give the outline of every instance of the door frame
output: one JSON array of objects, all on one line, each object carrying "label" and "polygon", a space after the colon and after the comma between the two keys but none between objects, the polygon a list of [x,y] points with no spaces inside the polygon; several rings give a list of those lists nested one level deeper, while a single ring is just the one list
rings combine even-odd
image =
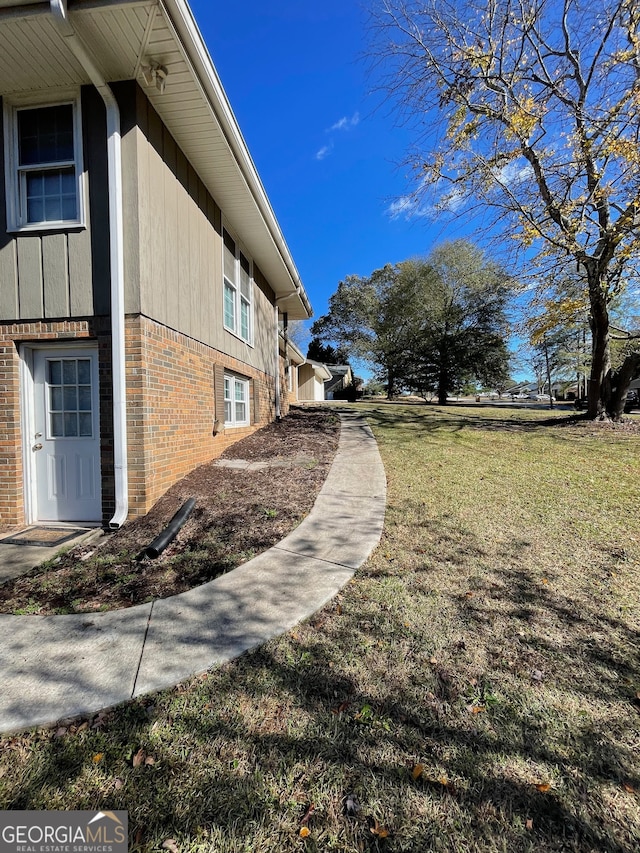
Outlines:
[{"label": "door frame", "polygon": [[[26,524],[36,524],[38,520],[38,484],[34,456],[32,445],[35,440],[35,397],[34,356],[36,351],[46,350],[60,352],[63,358],[65,351],[83,349],[94,350],[98,355],[99,366],[99,349],[97,340],[67,340],[60,342],[53,340],[45,341],[24,343],[19,346],[20,366],[20,394],[22,435],[24,515]],[[50,524],[64,526],[70,522],[46,522]],[[102,470],[102,459],[99,453],[100,473]],[[100,424],[100,412],[97,415],[98,429]]]}]

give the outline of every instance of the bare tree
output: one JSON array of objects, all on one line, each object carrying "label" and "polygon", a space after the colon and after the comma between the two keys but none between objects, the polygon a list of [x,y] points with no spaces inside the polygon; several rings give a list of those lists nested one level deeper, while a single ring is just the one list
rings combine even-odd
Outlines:
[{"label": "bare tree", "polygon": [[611,366],[609,306],[625,287],[640,249],[640,5],[636,0],[394,0],[380,0],[373,17],[374,56],[382,85],[410,118],[420,124],[419,148],[411,159],[419,181],[413,204],[459,215],[475,201],[491,209],[524,251],[523,256],[547,279],[552,267],[564,275],[569,265],[581,278],[592,334],[592,355],[589,385],[589,416],[621,416],[629,380],[640,367],[640,347],[634,348],[617,371]]}]

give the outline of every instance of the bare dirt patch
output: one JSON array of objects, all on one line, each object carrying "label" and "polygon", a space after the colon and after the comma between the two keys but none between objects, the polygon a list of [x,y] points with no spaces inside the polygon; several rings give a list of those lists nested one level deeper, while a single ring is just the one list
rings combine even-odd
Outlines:
[{"label": "bare dirt patch", "polygon": [[[147,515],[129,523],[96,543],[80,546],[14,580],[0,586],[0,612],[45,614],[85,612],[122,608],[173,595],[202,584],[230,570],[277,543],[301,522],[311,509],[334,458],[339,436],[339,419],[335,414],[323,409],[295,409],[279,423],[272,424],[233,445],[222,455],[223,465],[213,462],[200,466],[166,492]],[[140,558],[142,551],[164,528],[183,503],[192,496],[196,501],[195,508],[176,538],[157,559]],[[224,467],[224,460],[245,460],[251,463],[269,463],[263,468],[255,464],[242,468]]]}]

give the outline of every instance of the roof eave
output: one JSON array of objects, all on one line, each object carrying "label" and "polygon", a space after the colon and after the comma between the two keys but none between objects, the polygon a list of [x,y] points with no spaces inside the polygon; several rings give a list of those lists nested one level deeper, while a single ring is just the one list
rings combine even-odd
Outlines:
[{"label": "roof eave", "polygon": [[[307,318],[312,315],[311,305],[292,257],[228,99],[191,10],[185,0],[160,0],[160,4],[165,10],[175,29],[231,149],[245,181],[257,206],[289,279],[280,287],[278,282],[269,281],[278,299],[289,294],[293,303],[299,298]],[[299,314],[291,304],[289,312],[292,317]]]}]

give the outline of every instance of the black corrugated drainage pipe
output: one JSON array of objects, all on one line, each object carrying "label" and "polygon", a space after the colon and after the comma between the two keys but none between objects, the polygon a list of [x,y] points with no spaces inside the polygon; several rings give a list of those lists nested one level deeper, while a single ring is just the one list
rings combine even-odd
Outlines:
[{"label": "black corrugated drainage pipe", "polygon": [[154,539],[150,545],[146,547],[140,556],[145,556],[153,559],[157,558],[168,545],[175,537],[188,518],[196,503],[195,498],[189,498],[175,514],[165,529]]}]

